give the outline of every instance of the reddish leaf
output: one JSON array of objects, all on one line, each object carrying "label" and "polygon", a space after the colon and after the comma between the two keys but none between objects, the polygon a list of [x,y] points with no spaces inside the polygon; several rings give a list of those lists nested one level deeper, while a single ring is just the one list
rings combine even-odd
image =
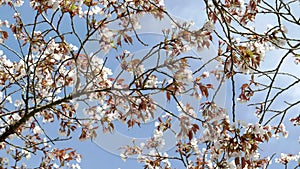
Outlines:
[{"label": "reddish leaf", "polygon": [[207,98],[208,98],[208,94],[209,96],[208,91],[208,90],[206,86],[204,86],[201,84],[199,84],[199,87],[202,94],[203,95]]},{"label": "reddish leaf", "polygon": [[171,97],[171,93],[167,91],[166,93],[167,101],[169,102]]},{"label": "reddish leaf", "polygon": [[241,164],[240,163],[239,157],[236,157],[235,160],[235,164],[237,165]]},{"label": "reddish leaf", "polygon": [[109,125],[114,131],[114,127],[113,123],[109,123]]},{"label": "reddish leaf", "polygon": [[122,36],[118,36],[117,40],[117,44],[118,46],[122,46],[121,37]]},{"label": "reddish leaf", "polygon": [[124,40],[127,44],[128,43],[132,44],[132,40],[133,41],[131,37],[125,34],[124,35]]},{"label": "reddish leaf", "polygon": [[193,133],[191,129],[188,134],[189,140],[192,140],[193,136]]},{"label": "reddish leaf", "polygon": [[244,168],[246,165],[246,161],[244,157],[242,157],[242,167],[240,168]]},{"label": "reddish leaf", "polygon": [[241,87],[242,91],[243,90],[249,86],[248,84],[243,84]]},{"label": "reddish leaf", "polygon": [[192,130],[194,133],[195,135],[198,129],[199,131],[199,126],[197,124],[193,124]]},{"label": "reddish leaf", "polygon": [[4,40],[8,38],[8,33],[5,31],[1,31],[2,35],[2,37]]}]

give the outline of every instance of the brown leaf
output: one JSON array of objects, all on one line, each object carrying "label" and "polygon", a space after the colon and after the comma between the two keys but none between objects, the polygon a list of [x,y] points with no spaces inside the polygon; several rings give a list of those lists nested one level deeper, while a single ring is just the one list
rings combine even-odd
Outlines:
[{"label": "brown leaf", "polygon": [[242,91],[243,90],[249,86],[248,84],[243,84],[241,87]]},{"label": "brown leaf", "polygon": [[244,157],[242,157],[242,167],[243,169],[246,165],[246,161]]},{"label": "brown leaf", "polygon": [[128,128],[133,127],[135,123],[135,121],[131,119],[127,121]]},{"label": "brown leaf", "polygon": [[208,90],[206,86],[204,86],[201,84],[199,84],[199,88],[203,96],[204,95],[207,99],[208,97],[209,93],[208,95]]},{"label": "brown leaf", "polygon": [[195,135],[198,129],[199,131],[199,126],[197,124],[193,124],[192,130],[194,133]]},{"label": "brown leaf", "polygon": [[167,101],[170,102],[171,94],[171,93],[167,91],[166,93]]},{"label": "brown leaf", "polygon": [[121,37],[122,36],[118,36],[117,41],[117,43],[116,44],[121,47],[122,46]]},{"label": "brown leaf", "polygon": [[114,131],[114,127],[113,123],[109,123],[109,125]]},{"label": "brown leaf", "polygon": [[189,140],[192,140],[193,136],[193,133],[191,129],[188,134]]},{"label": "brown leaf", "polygon": [[235,160],[235,164],[237,165],[241,164],[240,163],[239,157],[236,157]]},{"label": "brown leaf", "polygon": [[123,37],[125,42],[128,43],[132,44],[132,40],[133,41],[131,37],[125,34],[124,35]]},{"label": "brown leaf", "polygon": [[1,31],[2,35],[2,37],[4,40],[8,38],[8,33],[5,31]]},{"label": "brown leaf", "polygon": [[206,84],[206,87],[210,89],[213,89],[213,84]]}]

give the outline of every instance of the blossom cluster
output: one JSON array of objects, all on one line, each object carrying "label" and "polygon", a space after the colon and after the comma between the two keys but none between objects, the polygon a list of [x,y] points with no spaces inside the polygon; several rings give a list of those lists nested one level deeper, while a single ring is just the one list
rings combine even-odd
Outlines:
[{"label": "blossom cluster", "polygon": [[[133,144],[120,147],[123,151],[120,155],[124,161],[131,156],[137,156],[137,161],[144,164],[145,168],[154,169],[160,168],[169,169],[173,167],[172,160],[178,160],[186,169],[207,168],[266,168],[271,162],[271,157],[262,157],[260,153],[263,144],[274,138],[286,138],[289,134],[283,120],[289,110],[300,103],[285,102],[287,106],[283,111],[273,110],[272,104],[277,97],[299,82],[299,78],[289,73],[281,72],[282,63],[293,54],[298,62],[299,39],[289,36],[292,30],[285,24],[289,22],[299,25],[290,7],[295,1],[278,5],[276,11],[264,1],[246,0],[205,1],[207,17],[199,28],[194,28],[194,22],[180,22],[173,19],[166,9],[164,0],[126,0],[122,1],[112,0],[49,0],[45,1],[31,0],[28,8],[36,13],[31,21],[24,20],[24,12],[19,10],[26,1],[18,0],[0,0],[0,6],[9,8],[14,14],[9,20],[0,20],[0,150],[7,154],[8,158],[0,158],[0,168],[26,168],[25,160],[35,159],[37,153],[41,159],[40,163],[36,163],[36,168],[66,168],[80,169],[81,155],[71,148],[65,147],[59,150],[54,143],[76,138],[80,141],[96,138],[98,132],[114,132],[116,121],[122,122],[129,129],[156,118],[159,110],[166,114],[157,118],[152,137],[139,144],[133,140]],[[171,21],[171,28],[162,30],[164,39],[151,47],[144,56],[136,56],[128,51],[125,46],[137,43],[147,47],[147,40],[140,40],[138,32],[142,27],[140,20],[143,14],[149,14],[159,20],[168,17]],[[256,106],[257,122],[251,123],[237,119],[236,113],[242,113],[237,109],[236,101],[251,102],[255,94],[262,91],[266,95],[261,102],[250,104]],[[215,103],[222,86],[229,78],[232,94],[232,108],[227,110]],[[285,53],[275,69],[266,72],[260,67],[271,50],[279,50]],[[262,14],[276,15],[278,19],[275,25],[267,25],[265,32],[260,32],[255,25],[256,17]],[[194,49],[201,51],[211,48],[213,43],[219,44],[217,53],[205,63],[200,63],[203,57],[186,54]],[[278,87],[276,82],[279,74],[297,79],[286,88]],[[291,161],[298,161],[300,155],[283,154],[274,161],[286,165]],[[175,142],[175,150],[172,154],[163,150],[167,143],[166,132],[173,134]],[[118,62],[121,68],[120,72],[115,73],[107,66]],[[213,70],[202,71],[213,62],[217,62],[221,66]],[[190,96],[197,101],[196,107],[188,100],[179,101],[182,96]],[[239,86],[237,80],[241,76],[246,78],[250,77],[249,81]],[[167,106],[154,98],[163,93]],[[289,119],[295,126],[299,125],[299,115]],[[263,123],[268,112],[276,112],[264,125]],[[256,80],[262,76],[269,80],[269,85]],[[271,123],[278,115],[282,119],[276,124]],[[110,53],[117,53],[116,60],[111,61]],[[150,59],[156,60],[150,67],[146,66]],[[217,79],[218,85],[207,81]],[[169,107],[177,104],[177,110]],[[123,74],[131,75],[124,79]],[[51,125],[51,134],[49,134],[49,125]],[[57,136],[51,136],[56,130]],[[241,94],[235,95],[239,89]],[[192,67],[198,62],[197,68]]]}]

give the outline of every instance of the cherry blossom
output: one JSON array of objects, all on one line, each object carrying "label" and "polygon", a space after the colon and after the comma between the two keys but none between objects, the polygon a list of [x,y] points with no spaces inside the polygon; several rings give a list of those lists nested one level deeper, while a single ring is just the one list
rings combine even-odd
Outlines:
[{"label": "cherry blossom", "polygon": [[[295,134],[291,126],[299,126],[300,116],[295,111],[300,102],[290,99],[289,93],[300,83],[294,63],[289,63],[292,71],[286,70],[285,64],[294,59],[295,63],[299,63],[299,35],[292,31],[299,26],[295,10],[299,5],[297,1],[284,2],[277,0],[273,2],[246,0],[204,1],[205,16],[201,20],[201,24],[193,21],[180,21],[174,18],[169,11],[169,2],[162,0],[126,0],[122,1],[110,0],[89,1],[77,0],[55,0],[43,1],[1,0],[0,5],[10,11],[13,16],[0,18],[0,149],[5,156],[0,158],[0,168],[65,168],[80,169],[84,156],[68,145],[60,147],[54,143],[70,140],[76,141],[95,140],[100,132],[113,133],[116,129],[115,125],[120,123],[126,128],[142,127],[145,122],[155,121],[152,135],[143,142],[137,142],[134,138],[131,144],[120,147],[120,158],[124,160],[133,157],[146,168],[152,169],[188,168],[265,168],[279,165],[299,167],[298,161],[300,156],[298,152],[278,152],[264,156],[264,147],[271,139],[286,139]],[[139,33],[145,25],[142,21],[145,14],[159,21],[167,18],[170,22],[170,27],[161,29],[162,37],[153,44]],[[174,150],[164,151],[169,141],[166,135],[174,140]],[[147,47],[146,53],[137,56],[133,48]],[[202,55],[200,53],[215,48],[217,53]],[[261,17],[276,18],[270,22],[260,22]],[[32,20],[26,20],[26,11],[32,12]],[[226,90],[230,91],[228,96],[222,95],[222,91],[228,83]],[[219,103],[220,98],[227,99],[227,106]],[[160,99],[167,101],[162,103]]]}]

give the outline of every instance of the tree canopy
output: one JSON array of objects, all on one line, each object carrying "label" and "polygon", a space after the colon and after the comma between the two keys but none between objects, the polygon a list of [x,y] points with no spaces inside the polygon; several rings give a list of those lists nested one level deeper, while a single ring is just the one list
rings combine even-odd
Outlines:
[{"label": "tree canopy", "polygon": [[[133,138],[129,144],[117,148],[120,156],[125,162],[127,158],[133,157],[147,169],[158,169],[185,168],[190,169],[209,168],[271,168],[275,166],[285,168],[300,168],[299,136],[300,114],[299,115],[300,50],[300,1],[296,0],[202,0],[203,9],[199,9],[199,15],[205,13],[204,19],[197,23],[176,17],[170,13],[167,4],[172,0],[29,0],[0,0],[0,168],[80,168],[80,160],[85,158],[71,146],[56,146],[56,142],[96,140],[106,136],[98,133],[114,133],[117,125],[130,130],[135,127],[146,128],[146,122],[154,121],[153,133],[151,137],[141,140]],[[288,145],[296,145],[295,149],[286,148],[286,152],[274,151],[267,155],[264,148],[270,144],[274,147],[280,147],[282,142]],[[30,159],[35,162],[31,167]],[[283,142],[273,141],[279,139]]]}]

